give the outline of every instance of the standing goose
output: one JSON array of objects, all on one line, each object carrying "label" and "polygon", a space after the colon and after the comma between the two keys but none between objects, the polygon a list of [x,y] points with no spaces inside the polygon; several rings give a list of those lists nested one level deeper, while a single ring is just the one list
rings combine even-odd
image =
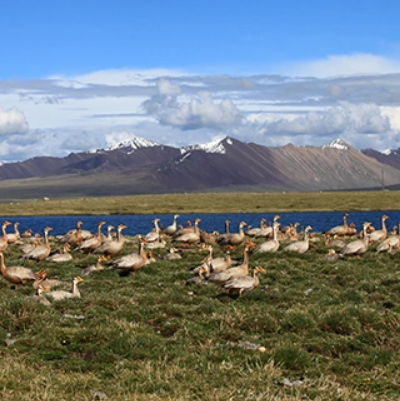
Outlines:
[{"label": "standing goose", "polygon": [[115,269],[127,270],[134,274],[147,263],[147,255],[145,250],[144,245],[147,240],[138,236],[139,245],[138,252],[126,255],[116,260],[112,263],[111,267]]},{"label": "standing goose", "polygon": [[381,241],[385,240],[388,234],[388,232],[385,221],[389,218],[387,215],[383,215],[381,221],[382,227],[380,230],[376,230],[369,234],[369,238],[371,242],[374,242]]},{"label": "standing goose", "polygon": [[279,247],[280,247],[279,236],[279,229],[280,223],[276,222],[275,221],[273,228],[273,239],[262,243],[258,246],[255,252],[257,253],[274,252],[278,251]]},{"label": "standing goose", "polygon": [[227,280],[223,286],[227,291],[229,295],[233,292],[238,292],[240,297],[243,293],[243,292],[252,290],[257,287],[258,287],[259,283],[259,279],[258,274],[261,273],[266,273],[266,270],[260,266],[257,266],[253,271],[253,275],[238,275],[234,276]]},{"label": "standing goose", "polygon": [[44,244],[38,245],[30,252],[23,255],[22,258],[25,259],[32,259],[40,262],[41,260],[46,259],[49,255],[51,250],[49,241],[48,234],[52,229],[51,227],[45,227],[44,232]]},{"label": "standing goose", "polygon": [[29,269],[25,267],[19,266],[12,266],[6,267],[5,264],[4,256],[2,251],[0,251],[0,270],[3,277],[9,282],[15,286],[15,289],[17,289],[19,285],[24,285],[29,282],[33,282],[41,278],[40,276]]},{"label": "standing goose", "polygon": [[77,249],[82,251],[91,253],[92,252],[102,244],[102,239],[103,239],[101,231],[102,226],[107,223],[104,221],[99,221],[97,225],[97,233],[96,235],[81,242]]},{"label": "standing goose", "polygon": [[247,222],[241,221],[239,225],[239,232],[237,233],[232,233],[230,234],[224,239],[219,243],[222,245],[226,245],[237,246],[244,242],[245,238],[244,225],[245,227],[246,223]]},{"label": "standing goose", "polygon": [[340,252],[341,256],[354,254],[352,255],[359,255],[365,253],[368,249],[369,243],[370,241],[368,232],[368,228],[370,224],[369,222],[365,222],[363,225],[363,238],[351,242],[345,245],[345,246]]},{"label": "standing goose", "polygon": [[179,214],[175,214],[173,218],[173,220],[172,224],[168,226],[164,229],[164,233],[169,236],[173,236],[175,233],[177,229],[177,220],[180,216]]},{"label": "standing goose", "polygon": [[[192,269],[193,274],[198,274],[198,273],[202,267],[206,266],[212,266],[212,271],[215,273],[220,272],[227,269],[231,267],[233,263],[234,263],[238,263],[236,261],[234,262],[233,261],[231,257],[230,251],[234,249],[232,246],[229,245],[226,247],[225,256],[223,257],[212,258],[212,253],[210,253],[209,257],[205,259],[203,264]],[[212,246],[211,249],[212,251]]]},{"label": "standing goose", "polygon": [[288,245],[284,248],[285,251],[289,251],[296,252],[302,254],[308,251],[309,247],[309,232],[310,232],[312,228],[309,224],[305,229],[305,232],[303,241],[297,241],[292,243]]},{"label": "standing goose", "polygon": [[160,219],[158,218],[156,218],[152,221],[154,225],[154,229],[153,229],[148,233],[147,233],[145,237],[147,241],[148,242],[158,241],[159,237],[161,230],[158,223],[159,223]]},{"label": "standing goose", "polygon": [[125,242],[125,238],[122,234],[122,230],[126,229],[128,227],[127,226],[123,224],[119,224],[117,228],[117,236],[116,240],[112,240],[114,239],[104,241],[98,248],[94,250],[93,254],[104,254],[110,257],[112,257],[118,254],[123,248]]},{"label": "standing goose", "polygon": [[19,240],[21,236],[18,228],[20,223],[19,222],[15,222],[14,225],[14,233],[11,233],[7,234],[7,238],[8,244],[13,244]]},{"label": "standing goose", "polygon": [[5,250],[8,246],[8,236],[6,232],[6,227],[12,223],[8,221],[4,221],[2,224],[1,228],[2,230],[2,235],[0,238],[0,251],[1,251]]},{"label": "standing goose", "polygon": [[210,274],[208,278],[208,281],[213,283],[222,285],[232,277],[236,275],[245,274],[249,274],[249,249],[256,244],[253,242],[249,241],[245,243],[244,250],[244,259],[242,264],[238,266],[232,267],[229,268],[220,272],[213,272],[212,264],[210,267]]},{"label": "standing goose", "polygon": [[78,221],[76,225],[76,229],[72,230],[71,230],[63,236],[61,238],[61,243],[69,243],[71,246],[78,245],[83,241],[83,231],[81,227],[83,223],[82,221]]},{"label": "standing goose", "polygon": [[217,236],[216,238],[216,242],[220,244],[223,243],[230,234],[230,230],[229,228],[230,224],[230,220],[225,220],[224,225],[224,233]]}]

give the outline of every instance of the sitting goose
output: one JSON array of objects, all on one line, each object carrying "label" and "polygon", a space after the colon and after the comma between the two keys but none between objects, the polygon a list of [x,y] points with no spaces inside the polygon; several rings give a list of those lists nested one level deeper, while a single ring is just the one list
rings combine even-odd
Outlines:
[{"label": "sitting goose", "polygon": [[298,252],[296,253],[302,254],[308,251],[309,247],[309,232],[310,232],[312,228],[309,224],[305,229],[304,239],[301,241],[297,241],[290,244],[285,247],[284,250],[287,251]]},{"label": "sitting goose", "polygon": [[83,279],[79,277],[75,277],[73,280],[73,288],[72,292],[71,292],[64,290],[60,290],[50,291],[45,294],[46,296],[51,298],[55,301],[58,301],[70,298],[78,298],[82,297],[78,289],[78,284],[84,281]]},{"label": "sitting goose", "polygon": [[340,255],[344,256],[345,255],[359,255],[364,253],[368,250],[370,239],[369,240],[369,235],[367,232],[370,225],[370,223],[366,221],[363,225],[363,238],[351,242],[345,245],[345,247],[340,251]]}]

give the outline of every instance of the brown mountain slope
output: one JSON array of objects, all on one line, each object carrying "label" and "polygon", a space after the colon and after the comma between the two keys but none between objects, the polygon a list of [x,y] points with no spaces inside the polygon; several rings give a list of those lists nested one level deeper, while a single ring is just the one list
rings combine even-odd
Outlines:
[{"label": "brown mountain slope", "polygon": [[[305,191],[379,188],[400,183],[400,171],[391,166],[385,165],[340,141],[324,147],[286,145],[282,147],[270,148],[252,143],[246,143],[230,138],[225,138],[218,142],[179,149],[160,145],[139,147],[132,149],[122,147],[93,153],[73,154],[64,159],[50,158],[36,158],[20,163],[12,163],[0,166],[0,199],[11,199],[39,198],[44,196],[55,197],[64,197],[118,195],[199,191]],[[15,169],[18,173],[16,177],[10,174],[7,178],[20,178],[23,172],[29,171],[28,179],[19,179],[5,180],[4,167],[11,171]]]}]

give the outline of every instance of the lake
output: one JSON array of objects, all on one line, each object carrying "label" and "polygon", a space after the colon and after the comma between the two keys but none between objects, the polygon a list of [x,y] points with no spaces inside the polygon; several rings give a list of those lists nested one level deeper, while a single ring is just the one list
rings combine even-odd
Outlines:
[{"label": "lake", "polygon": [[[129,227],[123,231],[124,235],[133,236],[139,234],[145,234],[153,228],[152,219],[160,217],[160,225],[165,227],[171,224],[173,219],[173,214],[149,214],[147,215],[118,215],[96,216],[69,216],[21,217],[17,216],[11,217],[0,217],[0,221],[8,220],[13,223],[17,221],[20,223],[19,229],[21,233],[30,227],[34,233],[42,233],[45,226],[52,227],[51,235],[61,235],[76,227],[76,222],[80,219],[83,223],[82,228],[95,232],[97,228],[97,223],[101,220],[106,221],[106,225],[118,226],[121,222]],[[239,213],[235,214],[181,214],[177,223],[185,226],[188,219],[193,223],[195,218],[202,218],[199,227],[208,232],[217,231],[224,232],[224,223],[226,219],[230,219],[230,232],[237,232],[240,221],[244,221],[253,227],[259,227],[261,217],[266,219],[268,223],[272,222],[275,213]],[[294,213],[279,213],[282,227],[296,222],[300,223],[301,230],[308,225],[312,226],[314,232],[323,232],[334,226],[341,225],[343,212],[298,212]],[[362,230],[362,224],[368,220],[378,230],[381,226],[381,219],[384,214],[390,217],[386,222],[389,231],[400,222],[400,211],[385,211],[349,212],[348,223],[354,222],[358,231]],[[13,226],[8,226],[7,233],[13,232]]]}]

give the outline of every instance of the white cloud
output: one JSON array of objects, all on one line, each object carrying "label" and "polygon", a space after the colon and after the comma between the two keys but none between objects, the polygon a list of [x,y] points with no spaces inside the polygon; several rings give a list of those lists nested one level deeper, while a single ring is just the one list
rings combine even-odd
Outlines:
[{"label": "white cloud", "polygon": [[243,119],[243,115],[230,99],[223,99],[218,103],[214,102],[209,93],[204,91],[199,93],[197,97],[192,97],[186,102],[181,101],[177,96],[180,92],[177,87],[170,84],[165,79],[158,83],[159,93],[143,103],[143,107],[149,114],[154,116],[161,124],[179,128],[183,130],[193,130],[205,128],[224,130],[236,124],[240,124]]},{"label": "white cloud", "polygon": [[5,110],[0,106],[0,135],[17,135],[26,134],[29,130],[29,126],[27,121],[24,115],[19,109],[13,108]]},{"label": "white cloud", "polygon": [[357,53],[349,55],[330,55],[323,59],[300,62],[295,62],[288,65],[281,66],[280,70],[285,74],[293,76],[310,76],[320,78],[342,76],[348,76],[360,74],[383,74],[396,73],[400,72],[400,61],[381,56],[363,53]]}]

